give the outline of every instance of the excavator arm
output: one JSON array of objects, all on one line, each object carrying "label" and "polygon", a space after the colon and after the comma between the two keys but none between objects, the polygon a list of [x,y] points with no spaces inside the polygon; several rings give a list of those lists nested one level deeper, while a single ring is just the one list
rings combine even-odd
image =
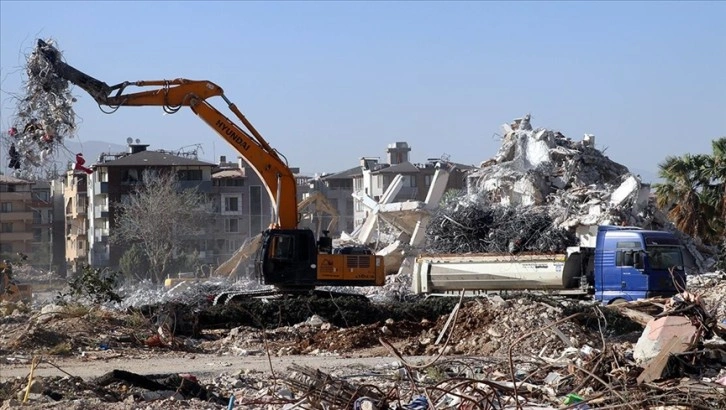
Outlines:
[{"label": "excavator arm", "polygon": [[[275,220],[272,227],[283,229],[295,229],[298,224],[296,181],[294,175],[281,155],[271,147],[237,107],[225,95],[221,87],[209,81],[200,81],[185,79],[126,82],[111,86],[80,71],[62,61],[56,50],[42,40],[38,40],[38,49],[52,66],[58,76],[78,86],[90,94],[99,105],[109,107],[114,110],[122,106],[160,106],[168,113],[175,113],[182,107],[188,107],[231,145],[248,162],[263,181],[270,197],[275,205]],[[210,104],[207,100],[213,97],[221,97],[247,130],[240,127]],[[134,92],[126,91],[131,87],[152,88],[144,91]]]}]

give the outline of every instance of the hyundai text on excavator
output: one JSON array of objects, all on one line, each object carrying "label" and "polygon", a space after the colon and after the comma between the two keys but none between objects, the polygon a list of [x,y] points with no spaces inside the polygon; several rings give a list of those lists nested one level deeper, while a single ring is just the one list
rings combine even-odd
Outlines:
[{"label": "hyundai text on excavator", "polygon": [[[200,81],[184,79],[124,82],[111,86],[80,71],[62,61],[60,54],[55,48],[39,39],[36,52],[40,52],[52,67],[55,75],[85,90],[99,105],[116,109],[123,106],[160,106],[168,113],[175,113],[183,107],[188,107],[233,147],[251,166],[263,181],[274,206],[273,223],[262,235],[262,243],[255,261],[255,271],[259,281],[283,291],[298,291],[311,290],[317,286],[382,286],[385,281],[383,258],[370,252],[333,250],[332,239],[326,235],[316,240],[312,230],[298,228],[299,217],[297,205],[296,180],[285,159],[277,150],[273,149],[236,106],[225,95],[221,87],[209,81]],[[228,107],[243,124],[244,130],[206,101],[213,97],[221,97]],[[127,92],[129,87],[149,88],[145,91]]]}]

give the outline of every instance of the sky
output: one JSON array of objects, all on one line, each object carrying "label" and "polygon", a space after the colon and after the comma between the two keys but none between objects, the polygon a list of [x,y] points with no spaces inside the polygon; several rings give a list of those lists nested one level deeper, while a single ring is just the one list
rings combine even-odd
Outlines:
[{"label": "sky", "polygon": [[[69,64],[111,85],[125,81],[185,78],[216,82],[269,142],[305,175],[340,171],[357,166],[361,157],[384,157],[387,145],[404,140],[412,147],[411,160],[415,163],[446,155],[453,162],[476,165],[494,156],[500,147],[501,125],[530,112],[533,126],[554,129],[577,141],[587,132],[596,136],[596,147],[635,172],[654,175],[665,156],[711,152],[711,141],[726,134],[726,2],[384,2],[257,2],[1,1],[0,6],[0,126],[8,130],[15,110],[9,95],[21,91],[22,67],[37,38],[54,38]],[[150,149],[174,150],[199,145],[200,159],[216,162],[221,154],[233,159],[237,155],[228,144],[187,108],[168,116],[158,107],[123,107],[113,114],[105,115],[84,91],[76,88],[76,111],[80,122],[76,142],[102,141],[121,145],[130,137],[151,145]],[[227,115],[232,116],[220,98],[209,101]],[[3,151],[1,166],[4,171],[8,161]]]}]

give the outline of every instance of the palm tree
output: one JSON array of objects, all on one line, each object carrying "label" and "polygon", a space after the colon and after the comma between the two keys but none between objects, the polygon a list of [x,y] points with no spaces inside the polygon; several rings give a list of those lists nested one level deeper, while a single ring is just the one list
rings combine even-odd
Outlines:
[{"label": "palm tree", "polygon": [[679,157],[669,156],[659,166],[659,175],[665,182],[654,185],[657,206],[667,211],[669,219],[674,223],[679,230],[693,237],[699,237],[707,243],[717,243],[724,240],[726,233],[726,177],[726,137],[712,141],[713,155],[687,154]]},{"label": "palm tree", "polygon": [[687,154],[681,157],[668,156],[659,166],[659,177],[663,179],[665,183],[654,184],[656,195],[656,203],[658,207],[667,211],[669,219],[675,224],[677,228],[688,235],[695,236],[698,231],[698,210],[700,206],[700,201],[697,194],[695,176],[693,171],[694,167],[693,155]]}]

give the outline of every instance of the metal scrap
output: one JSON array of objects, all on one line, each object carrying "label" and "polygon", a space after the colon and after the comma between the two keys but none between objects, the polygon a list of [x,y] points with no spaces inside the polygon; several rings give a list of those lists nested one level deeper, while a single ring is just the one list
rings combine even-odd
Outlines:
[{"label": "metal scrap", "polygon": [[514,253],[530,251],[554,253],[564,251],[568,246],[576,245],[576,238],[572,232],[554,225],[552,217],[542,208],[518,206],[500,206],[492,205],[484,201],[468,205],[458,202],[439,208],[428,225],[426,251],[434,253]]}]

